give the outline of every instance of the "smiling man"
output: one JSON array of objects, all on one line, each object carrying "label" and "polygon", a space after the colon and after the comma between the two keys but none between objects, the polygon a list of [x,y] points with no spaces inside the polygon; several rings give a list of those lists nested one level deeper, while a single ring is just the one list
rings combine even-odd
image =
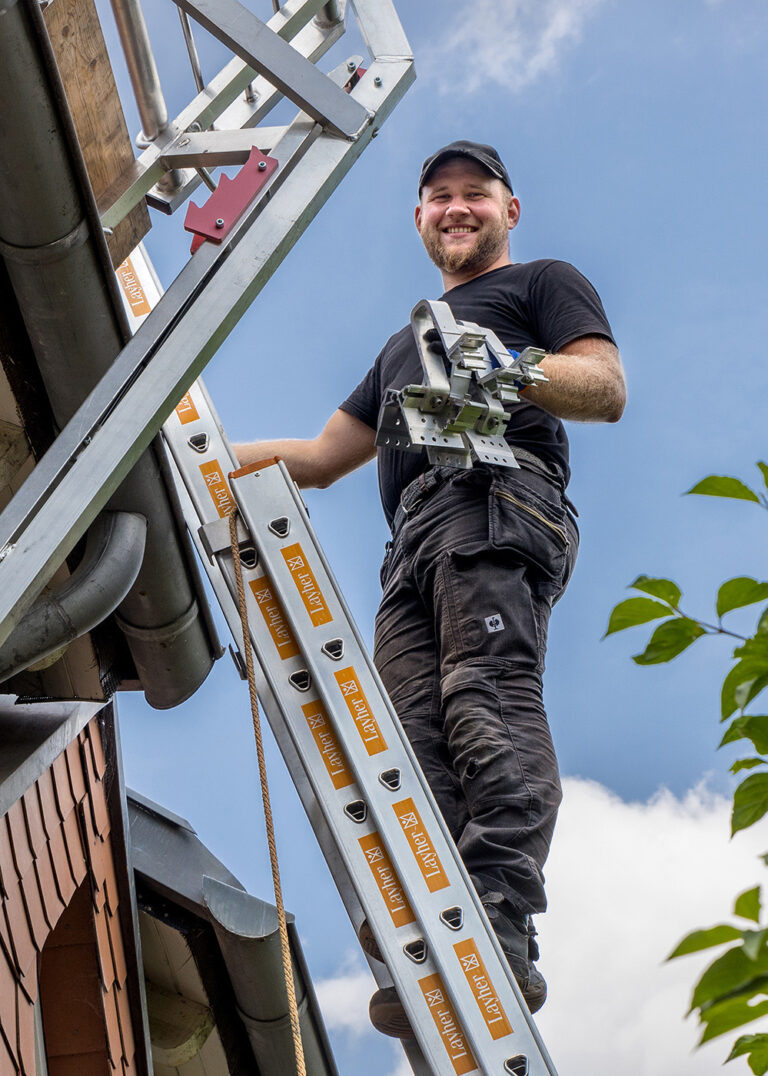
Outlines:
[{"label": "smiling man", "polygon": [[[546,999],[546,983],[534,963],[538,956],[531,916],[546,909],[543,872],[561,796],[557,764],[542,699],[542,681],[549,614],[572,574],[579,533],[565,492],[569,477],[568,443],[561,419],[615,422],[621,417],[626,388],[619,356],[600,299],[591,284],[570,264],[552,260],[511,263],[508,236],[520,218],[520,205],[499,155],[491,146],[457,140],[426,159],[420,175],[415,223],[430,258],[441,272],[445,300],[456,318],[492,329],[510,350],[538,347],[548,352],[540,364],[549,382],[525,389],[511,411],[506,435],[520,465],[519,471],[479,464],[469,470],[430,466],[426,455],[381,448],[378,454],[380,494],[393,535],[382,570],[383,593],[375,630],[374,660],[530,1009],[535,1012]],[[421,380],[422,370],[410,324],[391,337],[362,381],[314,440],[285,440],[236,446],[243,465],[271,455],[281,455],[298,485],[324,487],[373,457],[379,410],[386,392]],[[387,1034],[406,1037],[413,1033],[393,988],[376,991],[369,1010],[375,1027]],[[361,937],[370,952],[377,952],[374,939]]]}]

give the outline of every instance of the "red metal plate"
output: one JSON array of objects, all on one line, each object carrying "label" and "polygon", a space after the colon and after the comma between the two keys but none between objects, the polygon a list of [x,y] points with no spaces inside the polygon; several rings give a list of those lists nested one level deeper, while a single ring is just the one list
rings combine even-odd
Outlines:
[{"label": "red metal plate", "polygon": [[195,253],[205,240],[220,244],[277,169],[278,161],[262,153],[254,146],[247,161],[233,179],[222,173],[217,187],[202,207],[190,202],[184,224],[184,229],[195,234],[191,247],[191,254]]}]

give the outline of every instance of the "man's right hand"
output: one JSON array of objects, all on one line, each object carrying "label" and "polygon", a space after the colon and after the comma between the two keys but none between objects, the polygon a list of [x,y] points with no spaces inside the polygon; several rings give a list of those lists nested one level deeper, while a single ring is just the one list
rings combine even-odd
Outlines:
[{"label": "man's right hand", "polygon": [[292,478],[302,488],[325,488],[335,481],[366,463],[375,456],[375,430],[346,412],[338,409],[331,417],[319,436],[313,439],[287,439],[237,444],[233,446],[241,465],[245,466],[266,459],[278,457],[284,461]]}]

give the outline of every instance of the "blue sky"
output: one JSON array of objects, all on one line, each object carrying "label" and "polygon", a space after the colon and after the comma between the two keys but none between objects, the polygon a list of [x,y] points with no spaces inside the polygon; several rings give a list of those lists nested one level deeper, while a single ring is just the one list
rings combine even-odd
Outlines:
[{"label": "blue sky", "polygon": [[[664,1009],[669,1035],[659,1033],[657,1013],[639,1046],[601,1029],[604,1069],[673,1076],[715,1073],[726,1051],[720,1046],[691,1060],[692,1028],[677,1038],[692,971],[661,972],[655,967],[682,930],[722,918],[738,883],[717,889],[722,872],[760,880],[746,845],[727,847],[726,753],[718,754],[718,690],[729,652],[718,640],[704,640],[671,666],[639,668],[629,660],[646,639],[643,631],[600,641],[611,609],[638,573],[669,575],[681,584],[692,612],[711,615],[716,586],[730,575],[766,576],[765,515],[752,505],[680,496],[699,478],[714,471],[759,480],[754,461],[765,457],[766,338],[766,55],[768,23],[760,0],[681,0],[674,4],[610,0],[399,0],[399,13],[416,55],[418,81],[210,364],[204,378],[231,439],[313,435],[361,377],[387,337],[406,322],[414,302],[443,290],[412,226],[416,181],[422,158],[453,138],[468,137],[498,146],[524,209],[512,243],[513,260],[554,257],[572,261],[592,280],[602,297],[627,369],[630,399],[618,426],[569,426],[574,474],[570,492],[580,511],[582,546],[575,576],[553,618],[545,689],[548,709],[568,794],[553,852],[549,914],[539,923],[546,954],[547,930],[567,946],[566,923],[583,932],[579,915],[594,916],[597,949],[609,891],[627,910],[608,940],[619,955],[628,931],[644,929],[654,959],[643,975],[633,973],[628,950],[622,1012],[638,1013],[637,999],[676,985]],[[183,815],[252,892],[269,897],[246,693],[225,657],[193,700],[171,713],[153,713],[134,695],[120,700],[127,775],[131,785]],[[272,769],[288,906],[296,913],[313,973],[330,999],[365,992],[361,961],[278,755]],[[306,494],[313,521],[363,632],[369,637],[378,596],[378,567],[386,534],[372,464],[327,491]],[[171,3],[146,9],[171,114],[194,92]],[[334,1009],[330,1017],[341,1073],[392,1076],[398,1064],[392,1046],[375,1036],[356,1033]],[[596,1058],[577,1036],[561,1035],[570,964],[561,952],[547,970],[553,994],[540,1022],[556,1029],[555,1062],[574,1076],[593,1071]],[[188,241],[180,216],[158,219],[146,244],[164,283],[169,284],[187,256]],[[636,898],[643,878],[657,877],[670,935]],[[634,834],[639,854],[620,879],[606,868]],[[197,33],[206,78],[212,76],[227,56]],[[114,60],[130,130],[140,127],[124,71]],[[351,32],[323,63],[327,67],[363,48]],[[667,854],[653,835],[661,824],[668,846],[700,850],[694,861]],[[580,818],[594,839],[573,859]],[[110,48],[115,37],[108,5],[99,1]],[[269,0],[248,0],[257,15],[269,17]]]}]

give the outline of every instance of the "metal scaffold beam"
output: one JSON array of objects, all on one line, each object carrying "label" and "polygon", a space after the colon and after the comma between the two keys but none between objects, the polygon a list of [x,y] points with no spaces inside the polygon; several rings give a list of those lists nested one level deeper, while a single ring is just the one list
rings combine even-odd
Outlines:
[{"label": "metal scaffold beam", "polygon": [[[327,31],[308,23],[321,5],[312,0],[275,15],[266,26],[246,12],[244,53],[271,73],[258,76],[260,83],[276,77],[271,68],[282,64],[280,80],[298,79],[302,86],[284,86],[285,94],[312,108],[313,115],[302,110],[285,129],[269,134],[277,169],[221,244],[205,242],[189,260],[158,305],[75,414],[0,517],[0,644],[8,634],[105,504],[181,398],[378,130],[414,79],[413,59],[390,0],[358,0],[354,8],[372,59],[363,77],[346,94],[330,76],[321,75],[301,52],[285,62],[291,47],[281,38],[304,29],[308,54],[322,50],[312,35]],[[179,139],[179,119],[167,127],[171,141],[153,148],[142,172],[142,158],[101,221],[116,223],[168,169],[161,152]],[[236,59],[221,73],[216,114],[220,116],[255,75],[249,66]],[[182,4],[191,15],[218,12],[218,29],[234,38],[242,21],[228,18],[238,4],[193,3]],[[201,93],[182,114],[186,126],[211,124],[211,97]],[[249,118],[259,120],[284,93],[272,85]],[[309,90],[304,85],[308,68],[314,73]],[[183,194],[190,194],[194,184],[187,182]],[[273,21],[285,32],[278,38]]]}]

